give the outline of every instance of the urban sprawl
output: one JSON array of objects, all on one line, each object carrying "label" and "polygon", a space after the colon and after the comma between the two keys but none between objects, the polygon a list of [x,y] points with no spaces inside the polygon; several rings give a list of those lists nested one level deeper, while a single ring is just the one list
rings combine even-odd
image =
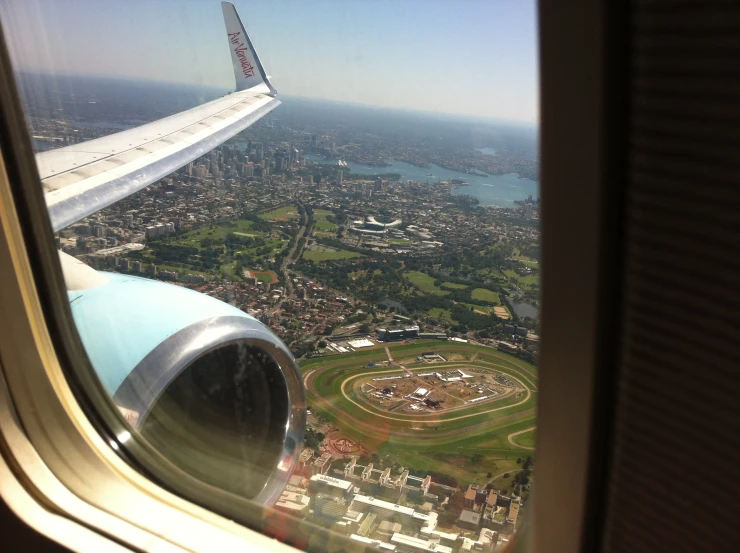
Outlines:
[{"label": "urban sprawl", "polygon": [[[511,207],[483,206],[465,192],[465,180],[411,182],[385,172],[383,159],[399,159],[418,164],[443,164],[456,170],[515,171],[536,176],[536,155],[517,151],[489,157],[473,151],[442,153],[420,143],[402,148],[359,132],[354,137],[343,127],[288,126],[278,120],[260,124],[144,190],[56,234],[58,248],[97,269],[168,281],[218,298],[258,318],[284,340],[299,360],[331,360],[375,349],[385,368],[400,367],[409,374],[367,380],[358,390],[376,405],[399,402],[398,412],[443,412],[502,397],[518,397],[530,391],[502,374],[480,372],[481,383],[470,384],[473,375],[468,368],[443,368],[415,374],[394,359],[389,345],[424,343],[418,363],[451,363],[455,359],[437,353],[438,345],[453,343],[507,354],[534,366],[538,356],[539,256],[538,199],[528,196]],[[340,448],[323,447],[327,434],[343,430],[314,411],[309,418],[309,430],[299,465],[276,508],[331,528],[364,543],[394,551],[493,551],[505,544],[517,526],[519,511],[526,503],[534,460],[522,450],[516,474],[475,484],[460,478],[450,483],[412,467],[386,463],[370,448],[343,454]],[[115,130],[48,119],[31,121],[35,138],[58,146],[88,140]],[[356,175],[339,159],[378,165],[378,175]],[[403,377],[416,379],[402,395],[394,380]],[[458,406],[443,390],[463,398]]]}]

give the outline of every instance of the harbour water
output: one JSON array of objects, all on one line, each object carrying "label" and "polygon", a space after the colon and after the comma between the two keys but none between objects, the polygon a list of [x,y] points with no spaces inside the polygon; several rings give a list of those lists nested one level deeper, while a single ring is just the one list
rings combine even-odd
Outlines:
[{"label": "harbour water", "polygon": [[[388,160],[391,166],[379,167],[351,162],[346,163],[354,175],[374,175],[388,173],[396,173],[401,175],[401,181],[408,180],[426,182],[431,184],[445,180],[458,179],[469,183],[469,185],[453,188],[453,194],[466,194],[477,198],[481,205],[492,205],[504,207],[514,207],[515,200],[524,200],[530,195],[538,197],[538,183],[532,180],[520,178],[517,174],[495,175],[484,176],[480,175],[463,173],[442,168],[435,165],[425,168],[416,166],[405,162],[394,160]],[[314,162],[335,164],[339,159],[326,159],[321,156],[309,154],[306,158]]]}]

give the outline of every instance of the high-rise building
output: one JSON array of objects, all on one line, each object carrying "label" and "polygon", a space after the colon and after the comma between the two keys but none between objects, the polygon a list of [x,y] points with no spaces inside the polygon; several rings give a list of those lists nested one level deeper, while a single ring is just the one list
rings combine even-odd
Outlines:
[{"label": "high-rise building", "polygon": [[342,186],[343,178],[343,172],[342,170],[338,170],[337,173],[337,186]]}]

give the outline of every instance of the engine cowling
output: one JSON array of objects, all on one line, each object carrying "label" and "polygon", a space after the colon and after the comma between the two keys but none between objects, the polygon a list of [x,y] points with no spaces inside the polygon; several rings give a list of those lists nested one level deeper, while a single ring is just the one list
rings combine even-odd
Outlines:
[{"label": "engine cowling", "polygon": [[179,286],[123,274],[97,272],[73,258],[62,255],[71,308],[81,339],[101,382],[131,424],[169,460],[200,480],[239,494],[266,505],[272,505],[280,495],[297,462],[297,450],[303,439],[306,403],[303,383],[295,359],[280,339],[255,318],[219,300]]}]

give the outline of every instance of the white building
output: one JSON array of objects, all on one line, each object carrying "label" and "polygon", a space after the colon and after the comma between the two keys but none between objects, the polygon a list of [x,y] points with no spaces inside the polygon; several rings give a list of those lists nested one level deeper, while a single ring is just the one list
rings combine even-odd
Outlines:
[{"label": "white building", "polygon": [[447,546],[441,545],[435,541],[431,541],[413,537],[398,533],[395,533],[391,538],[391,544],[398,546],[397,547],[398,551],[410,553],[428,551],[438,553],[452,553],[452,548]]}]

